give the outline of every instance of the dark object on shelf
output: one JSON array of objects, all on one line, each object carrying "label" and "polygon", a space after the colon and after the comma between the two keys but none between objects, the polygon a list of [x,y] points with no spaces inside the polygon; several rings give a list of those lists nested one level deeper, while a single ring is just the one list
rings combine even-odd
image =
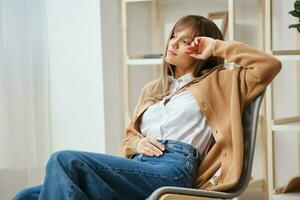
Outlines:
[{"label": "dark object on shelf", "polygon": [[289,28],[297,28],[297,30],[300,34],[300,0],[296,0],[294,4],[294,8],[296,9],[291,11],[288,13],[295,17],[298,17],[299,19],[299,23],[290,25],[289,24]]},{"label": "dark object on shelf", "polygon": [[145,59],[158,58],[162,58],[163,54],[161,53],[157,53],[159,54],[149,54],[135,55],[129,55],[128,57],[131,59]]},{"label": "dark object on shelf", "polygon": [[284,186],[276,189],[275,192],[276,194],[285,193],[290,193],[294,192],[299,193],[300,191],[300,176],[297,176],[293,178],[287,183],[288,184]]}]

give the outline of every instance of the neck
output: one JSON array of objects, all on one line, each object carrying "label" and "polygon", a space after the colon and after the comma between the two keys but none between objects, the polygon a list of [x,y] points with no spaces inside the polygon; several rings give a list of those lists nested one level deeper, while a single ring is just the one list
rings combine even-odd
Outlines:
[{"label": "neck", "polygon": [[194,70],[190,68],[188,69],[178,69],[176,66],[175,71],[175,79],[176,79],[184,75],[193,71]]}]

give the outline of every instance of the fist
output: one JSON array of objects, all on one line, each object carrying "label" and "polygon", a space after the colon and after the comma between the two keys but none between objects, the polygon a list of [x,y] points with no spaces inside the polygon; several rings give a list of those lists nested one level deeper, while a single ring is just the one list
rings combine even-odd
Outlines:
[{"label": "fist", "polygon": [[195,37],[194,40],[189,47],[188,46],[185,52],[185,53],[194,58],[204,60],[211,56],[213,54],[213,50],[216,40],[212,38],[208,37]]},{"label": "fist", "polygon": [[140,139],[137,144],[136,149],[137,153],[142,154],[149,156],[158,156],[162,155],[164,150],[165,150],[164,146],[155,139],[153,138],[147,137],[143,137],[145,138]]}]

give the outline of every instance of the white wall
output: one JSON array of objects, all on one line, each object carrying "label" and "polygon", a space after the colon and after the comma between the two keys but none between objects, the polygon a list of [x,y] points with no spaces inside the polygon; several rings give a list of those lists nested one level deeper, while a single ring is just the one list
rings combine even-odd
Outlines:
[{"label": "white wall", "polygon": [[48,0],[47,5],[49,52],[50,80],[51,105],[52,151],[63,149],[74,149],[100,152],[109,154],[118,155],[121,141],[124,137],[123,100],[123,77],[121,23],[121,1],[117,0],[96,0],[90,1],[52,0]]},{"label": "white wall", "polygon": [[[39,101],[35,101],[38,111],[38,118],[36,122],[36,131],[43,133],[37,135],[36,143],[46,130],[52,141],[45,140],[51,144],[51,152],[66,149],[71,149],[91,151],[109,154],[118,154],[120,142],[124,136],[123,109],[123,94],[121,25],[120,0],[93,0],[87,1],[79,0],[75,1],[67,0],[47,0],[36,2],[36,0],[21,4],[16,0],[0,0],[0,7],[11,13],[9,16],[17,22],[3,19],[11,28],[20,21],[19,32],[25,34],[22,38],[29,39],[29,50],[36,53],[34,57],[27,58],[41,73],[36,75],[35,80],[38,80],[49,73],[49,82],[44,85],[39,82],[36,88],[38,92],[49,94],[49,98],[50,126],[45,130],[40,130],[41,122],[49,116],[45,105],[41,105]],[[21,164],[18,169],[0,169],[0,199],[11,199],[15,193],[25,187],[40,184],[44,175],[45,166],[26,169]],[[44,149],[49,150],[48,146],[43,143],[37,145],[46,162],[49,156],[49,152],[45,153]],[[9,45],[16,44],[16,48],[21,46],[17,43],[1,38],[0,42],[9,42]],[[29,32],[25,32],[22,28],[30,25]],[[42,73],[46,68],[48,73]],[[27,45],[21,48],[28,49]],[[37,94],[35,98],[41,98]],[[22,62],[22,59],[15,61]],[[24,22],[19,20],[24,18]]]},{"label": "white wall", "polygon": [[38,0],[29,0],[25,1],[15,0],[0,0],[0,88],[0,159],[0,200],[10,200],[15,193],[26,186],[33,185],[40,183],[44,173],[44,167],[49,155],[49,131],[48,76],[47,50],[45,42],[46,38],[45,33],[45,2]]},{"label": "white wall", "polygon": [[119,150],[121,141],[124,137],[124,108],[123,101],[124,103],[123,66],[123,50],[122,43],[121,10],[121,0],[101,0],[101,18],[102,52],[103,78],[104,103],[105,125],[105,153],[115,155],[119,155]]},{"label": "white wall", "polygon": [[103,77],[101,29],[100,0],[92,0],[88,1],[82,0],[46,0],[47,14],[49,53],[50,83],[51,123],[52,151],[56,151],[62,149],[72,149],[105,152],[105,133],[104,104]]}]

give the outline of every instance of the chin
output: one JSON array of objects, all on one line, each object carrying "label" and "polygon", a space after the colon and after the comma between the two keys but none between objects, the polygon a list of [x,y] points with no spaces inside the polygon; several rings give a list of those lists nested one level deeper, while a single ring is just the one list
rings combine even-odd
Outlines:
[{"label": "chin", "polygon": [[165,60],[168,64],[175,65],[176,65],[176,62],[173,62],[175,61],[171,59],[167,57],[166,56]]}]

